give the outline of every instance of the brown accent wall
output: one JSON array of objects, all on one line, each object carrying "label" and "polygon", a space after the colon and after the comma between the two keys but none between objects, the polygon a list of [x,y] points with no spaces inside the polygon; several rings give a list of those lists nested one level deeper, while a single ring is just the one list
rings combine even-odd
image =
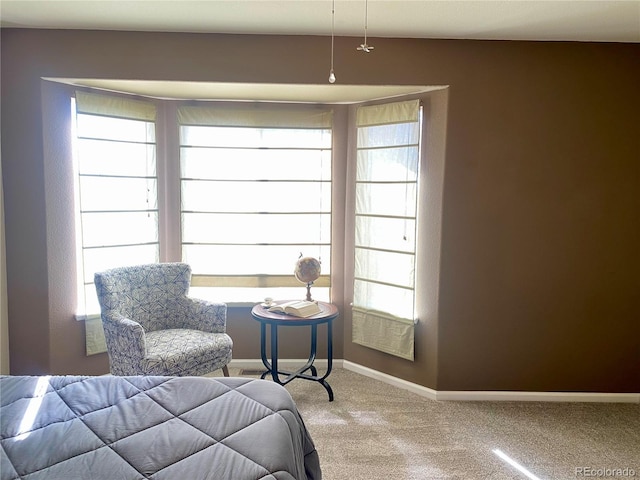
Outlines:
[{"label": "brown accent wall", "polygon": [[[378,84],[449,85],[438,316],[417,328],[417,362],[405,362],[351,343],[343,292],[336,293],[346,328],[337,335],[337,356],[439,390],[499,390],[640,392],[640,310],[637,299],[640,288],[640,217],[640,89],[640,47],[636,44],[565,43],[394,39],[374,39],[375,52],[367,56],[355,51],[355,39],[337,38],[335,68],[340,84]],[[64,260],[49,239],[56,225],[47,225],[45,175],[54,165],[44,165],[41,89],[41,77],[73,77],[313,84],[326,82],[329,45],[327,37],[294,37],[3,29],[1,33],[2,152],[11,366],[12,373],[106,373],[106,356],[83,356],[83,324],[72,319],[73,309],[60,293],[60,285],[70,281],[62,273]],[[230,331],[237,345],[236,358],[257,358],[257,327],[244,310],[230,313]],[[299,347],[286,347],[283,356],[300,357]]]}]

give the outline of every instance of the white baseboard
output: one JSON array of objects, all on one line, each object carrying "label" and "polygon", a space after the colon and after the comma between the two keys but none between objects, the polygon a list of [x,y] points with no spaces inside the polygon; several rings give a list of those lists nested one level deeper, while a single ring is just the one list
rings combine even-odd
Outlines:
[{"label": "white baseboard", "polygon": [[396,387],[404,389],[433,400],[438,400],[437,396],[438,392],[436,390],[410,382],[404,380],[352,362],[344,360],[343,363],[343,368],[383,382]]},{"label": "white baseboard", "polygon": [[426,397],[433,400],[444,401],[524,401],[551,402],[588,402],[611,403],[640,403],[640,393],[610,393],[584,392],[532,392],[510,391],[439,391],[397,378],[355,363],[343,360],[343,368],[350,370]]},{"label": "white baseboard", "polygon": [[571,402],[594,403],[640,403],[640,394],[636,393],[610,393],[588,392],[531,392],[509,391],[438,391],[438,400],[477,401],[522,401],[545,402]]},{"label": "white baseboard", "polygon": [[[608,393],[586,392],[533,392],[511,391],[439,391],[401,379],[343,359],[333,360],[333,368],[343,368],[362,375],[381,381],[385,383],[437,401],[525,401],[548,402],[582,402],[605,403],[640,403],[640,393]],[[264,369],[261,359],[233,359],[229,367],[260,370]],[[278,366],[289,371],[306,364],[307,359],[282,359],[278,361]],[[317,359],[313,364],[320,369],[327,367],[327,359]]]}]

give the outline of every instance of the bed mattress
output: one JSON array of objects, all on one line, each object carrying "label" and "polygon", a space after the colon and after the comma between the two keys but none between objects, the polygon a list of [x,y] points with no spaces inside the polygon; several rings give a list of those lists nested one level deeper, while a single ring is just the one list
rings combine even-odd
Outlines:
[{"label": "bed mattress", "polygon": [[273,479],[321,480],[321,472],[317,452],[295,404],[286,390],[273,382],[242,378],[170,377],[64,376],[36,377],[0,376],[0,479],[161,479],[184,480],[212,479],[225,480]]}]

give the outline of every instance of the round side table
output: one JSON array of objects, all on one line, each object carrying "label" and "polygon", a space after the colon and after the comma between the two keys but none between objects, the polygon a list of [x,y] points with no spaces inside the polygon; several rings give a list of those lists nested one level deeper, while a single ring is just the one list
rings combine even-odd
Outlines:
[{"label": "round side table", "polygon": [[[270,311],[260,304],[253,306],[251,313],[252,317],[260,323],[261,331],[261,355],[262,361],[267,370],[261,376],[262,380],[270,373],[273,381],[281,385],[285,385],[296,378],[319,382],[326,390],[329,397],[329,401],[333,401],[334,397],[332,389],[326,380],[332,369],[332,322],[338,315],[338,310],[335,305],[324,302],[317,302],[321,309],[321,312],[310,317],[302,318],[287,314]],[[309,357],[305,365],[294,372],[283,371],[278,368],[278,329],[280,327],[311,326],[311,344]],[[314,364],[317,351],[317,327],[323,324],[327,324],[327,371],[320,377]],[[267,326],[270,327],[270,347],[271,361],[267,357],[266,336]],[[286,377],[281,380],[281,375]]]}]

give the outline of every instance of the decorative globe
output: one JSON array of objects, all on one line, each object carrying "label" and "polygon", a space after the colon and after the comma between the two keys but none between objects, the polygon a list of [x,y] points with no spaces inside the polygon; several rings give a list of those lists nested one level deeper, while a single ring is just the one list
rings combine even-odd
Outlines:
[{"label": "decorative globe", "polygon": [[302,257],[297,260],[294,272],[296,279],[301,282],[306,284],[307,289],[306,300],[308,301],[312,301],[310,290],[310,288],[314,281],[320,277],[321,269],[321,265],[319,261],[312,257]]},{"label": "decorative globe", "polygon": [[312,257],[302,257],[297,260],[294,272],[296,279],[301,282],[307,284],[311,284],[320,277],[321,269],[321,265],[319,261]]}]

